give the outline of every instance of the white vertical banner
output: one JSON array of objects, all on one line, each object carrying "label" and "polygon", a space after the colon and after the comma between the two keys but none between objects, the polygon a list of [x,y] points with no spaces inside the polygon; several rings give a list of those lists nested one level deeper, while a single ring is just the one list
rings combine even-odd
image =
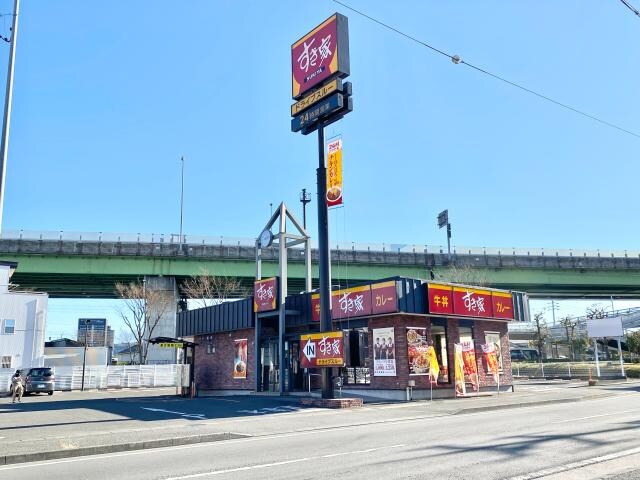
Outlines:
[{"label": "white vertical banner", "polygon": [[373,339],[374,343],[373,347],[374,355],[374,376],[396,376],[395,344],[394,327],[373,329]]}]

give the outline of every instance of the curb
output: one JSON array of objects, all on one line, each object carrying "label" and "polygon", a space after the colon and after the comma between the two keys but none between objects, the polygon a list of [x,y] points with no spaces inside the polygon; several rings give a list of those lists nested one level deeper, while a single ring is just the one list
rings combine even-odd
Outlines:
[{"label": "curb", "polygon": [[531,407],[555,404],[574,403],[584,401],[595,400],[615,396],[612,394],[603,394],[601,395],[597,395],[585,397],[580,397],[557,399],[543,400],[531,402],[514,403],[508,404],[465,408],[453,413],[453,415],[470,414],[485,411],[490,411],[512,409]]},{"label": "curb", "polygon": [[97,446],[86,447],[82,447],[74,449],[56,450],[42,452],[22,454],[4,455],[0,455],[0,466],[22,463],[42,461],[93,455],[122,452],[136,450],[159,448],[220,441],[250,437],[252,435],[238,434],[228,432],[224,433],[220,433],[197,435],[164,439]]}]

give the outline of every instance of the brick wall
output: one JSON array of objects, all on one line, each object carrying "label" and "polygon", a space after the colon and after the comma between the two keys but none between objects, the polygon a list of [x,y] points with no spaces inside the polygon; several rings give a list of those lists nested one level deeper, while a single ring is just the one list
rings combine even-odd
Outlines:
[{"label": "brick wall", "polygon": [[[373,347],[374,342],[373,333],[374,328],[394,327],[394,336],[396,364],[396,377],[377,377],[372,375],[370,385],[360,387],[349,384],[348,388],[395,389],[406,389],[409,380],[415,380],[415,389],[429,389],[429,375],[409,375],[406,332],[408,327],[427,328],[427,338],[431,338],[431,320],[427,317],[414,317],[406,315],[391,315],[386,317],[372,318],[369,322],[369,357],[367,361],[367,365],[373,373]],[[475,321],[473,331],[480,387],[496,386],[492,376],[486,374],[487,368],[480,345],[485,343],[485,331],[499,332],[501,336],[504,372],[500,378],[501,385],[511,385],[512,381],[507,322],[483,321]],[[447,356],[450,380],[453,381],[454,369],[454,343],[459,342],[459,321],[455,319],[447,319]],[[452,388],[452,383],[434,385],[434,388]]]},{"label": "brick wall", "polygon": [[[195,379],[197,388],[202,389],[220,390],[224,389],[235,390],[255,390],[255,377],[254,339],[254,329],[248,329],[211,335],[196,336],[195,366]],[[233,379],[233,373],[235,350],[235,344],[234,340],[247,338],[247,374],[246,379]],[[207,354],[207,346],[211,342],[215,347],[215,353]],[[209,336],[213,340],[208,340]]]}]

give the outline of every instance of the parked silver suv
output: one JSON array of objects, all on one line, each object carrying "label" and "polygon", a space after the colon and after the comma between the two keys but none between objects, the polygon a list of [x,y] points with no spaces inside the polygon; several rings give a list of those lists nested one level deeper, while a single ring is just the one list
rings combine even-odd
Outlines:
[{"label": "parked silver suv", "polygon": [[51,367],[39,367],[37,368],[32,368],[27,371],[24,384],[25,388],[24,394],[45,392],[51,395],[53,395],[55,384],[55,378],[53,370]]}]

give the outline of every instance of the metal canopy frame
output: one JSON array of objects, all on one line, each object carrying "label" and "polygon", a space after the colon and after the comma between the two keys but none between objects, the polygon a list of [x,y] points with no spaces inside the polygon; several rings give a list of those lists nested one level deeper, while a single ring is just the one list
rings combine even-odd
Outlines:
[{"label": "metal canopy frame", "polygon": [[[273,235],[273,243],[278,246],[278,262],[279,266],[278,273],[279,278],[278,319],[279,361],[279,386],[280,396],[285,394],[285,337],[286,300],[287,292],[288,258],[287,249],[300,244],[304,244],[305,262],[305,291],[311,291],[312,287],[311,272],[311,253],[310,236],[304,227],[287,207],[285,203],[281,202],[260,233],[272,229],[277,222],[278,232]],[[255,313],[255,336],[254,345],[256,368],[256,390],[259,390],[261,381],[260,346],[261,316]],[[262,246],[259,240],[260,234],[256,240],[256,280],[262,280]],[[287,228],[288,219],[293,226],[296,233],[288,233]]]}]

